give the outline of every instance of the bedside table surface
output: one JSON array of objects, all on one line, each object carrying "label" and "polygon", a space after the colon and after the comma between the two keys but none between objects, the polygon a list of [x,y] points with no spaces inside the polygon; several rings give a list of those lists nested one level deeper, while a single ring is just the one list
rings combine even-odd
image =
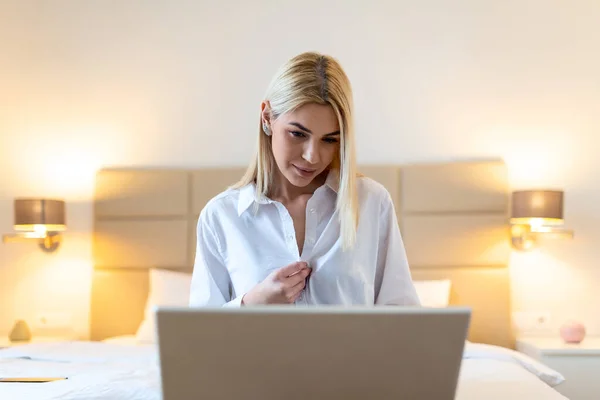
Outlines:
[{"label": "bedside table surface", "polygon": [[558,335],[554,337],[521,337],[517,339],[516,347],[518,351],[527,355],[565,376],[565,381],[556,387],[557,391],[569,399],[578,400],[599,400],[598,393],[600,393],[600,381],[597,376],[600,369],[600,336],[588,336],[579,344],[566,344]]},{"label": "bedside table surface", "polygon": [[73,340],[65,337],[38,336],[33,338],[29,341],[11,342],[8,337],[0,337],[0,348],[30,344],[49,343],[62,342],[71,341]]},{"label": "bedside table surface", "polygon": [[517,339],[517,346],[523,350],[536,351],[548,355],[548,354],[583,355],[600,355],[600,337],[596,336],[592,336],[590,337],[585,337],[583,341],[578,344],[565,343],[560,337],[525,337]]}]

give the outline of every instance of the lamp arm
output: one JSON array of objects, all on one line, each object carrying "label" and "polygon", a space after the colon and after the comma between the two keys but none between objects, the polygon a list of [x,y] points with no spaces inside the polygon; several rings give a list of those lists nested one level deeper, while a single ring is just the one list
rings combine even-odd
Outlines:
[{"label": "lamp arm", "polygon": [[9,234],[3,235],[3,243],[16,243],[31,242],[31,240],[36,240],[39,242],[39,246],[46,252],[52,252],[56,250],[59,246],[62,240],[62,235],[58,232],[47,232],[46,234],[42,234],[34,232],[20,232],[22,233]]}]

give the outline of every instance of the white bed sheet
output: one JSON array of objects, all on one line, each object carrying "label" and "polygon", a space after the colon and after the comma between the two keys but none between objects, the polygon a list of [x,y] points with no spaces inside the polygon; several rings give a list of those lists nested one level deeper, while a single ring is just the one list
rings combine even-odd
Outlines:
[{"label": "white bed sheet", "polygon": [[[152,345],[137,345],[127,341],[101,342],[73,342],[24,345],[0,351],[0,376],[69,376],[68,380],[40,384],[0,383],[0,399],[26,400],[161,400],[160,377],[156,347]],[[487,358],[480,353],[477,358],[463,359],[456,400],[564,400],[565,397],[519,364],[498,358],[493,353]]]},{"label": "white bed sheet", "polygon": [[0,376],[20,377],[37,376],[51,377],[67,376],[68,380],[40,384],[10,383],[0,383],[0,399],[79,400],[87,399],[92,400],[106,399],[117,400],[143,399],[148,400],[160,399],[160,382],[158,366],[158,357],[155,346],[92,342],[65,342],[24,345],[0,351]]}]

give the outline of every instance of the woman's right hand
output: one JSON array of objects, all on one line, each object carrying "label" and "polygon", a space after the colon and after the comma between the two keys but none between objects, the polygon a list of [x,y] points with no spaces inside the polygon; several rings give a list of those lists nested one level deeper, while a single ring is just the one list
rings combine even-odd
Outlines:
[{"label": "woman's right hand", "polygon": [[244,295],[242,299],[242,305],[273,304],[285,304],[294,303],[300,295],[306,284],[306,279],[312,271],[306,262],[300,261],[281,268],[274,271],[270,274],[261,282]]}]

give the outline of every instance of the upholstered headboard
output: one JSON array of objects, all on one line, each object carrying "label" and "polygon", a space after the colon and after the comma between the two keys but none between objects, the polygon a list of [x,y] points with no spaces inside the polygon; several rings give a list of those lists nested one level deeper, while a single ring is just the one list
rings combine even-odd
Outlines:
[{"label": "upholstered headboard", "polygon": [[[451,279],[451,304],[471,306],[473,310],[469,336],[472,341],[510,347],[514,345],[510,316],[510,292],[508,262],[510,250],[508,228],[508,187],[506,166],[500,161],[404,165],[362,166],[359,171],[383,184],[389,191],[394,201],[414,280]],[[98,340],[113,336],[135,333],[143,317],[144,307],[148,292],[150,268],[163,268],[192,272],[195,251],[195,228],[199,213],[208,200],[238,180],[244,171],[243,167],[216,169],[107,169],[99,171],[96,183],[94,241],[93,245],[94,265],[91,318],[91,339]]]}]

